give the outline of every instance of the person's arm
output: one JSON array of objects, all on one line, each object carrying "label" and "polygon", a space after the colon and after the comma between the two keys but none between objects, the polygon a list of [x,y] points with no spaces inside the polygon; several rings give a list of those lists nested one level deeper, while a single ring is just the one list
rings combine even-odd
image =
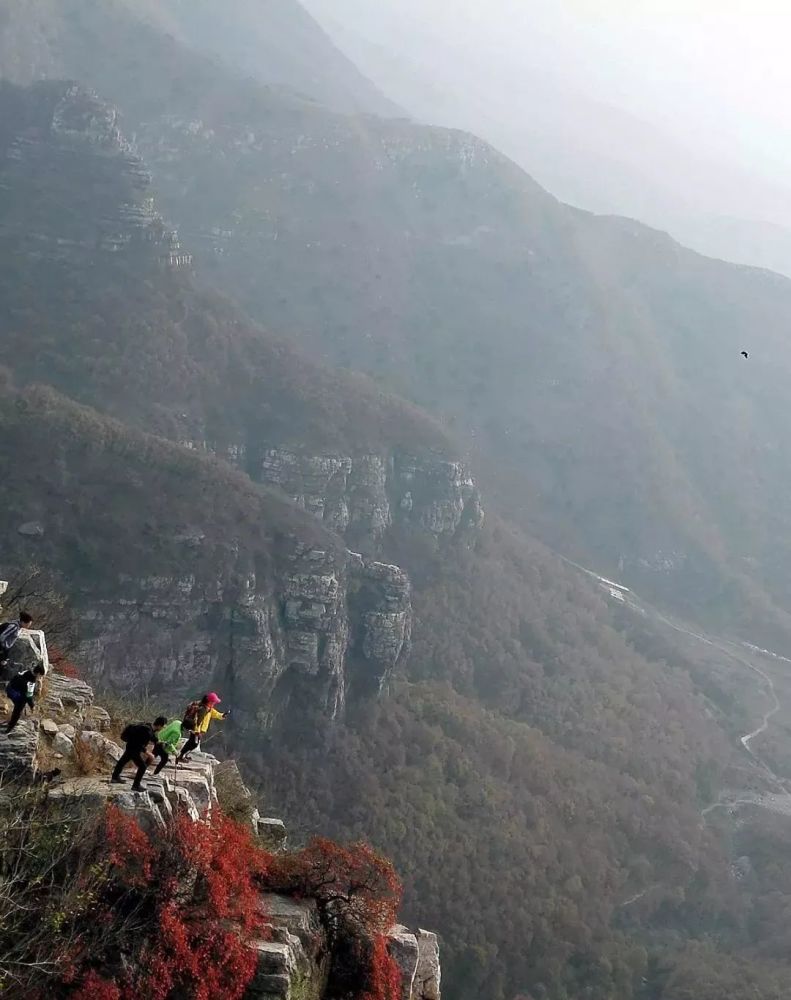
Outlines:
[{"label": "person's arm", "polygon": [[218,711],[212,707],[210,717],[213,719],[223,720],[226,713],[222,713]]}]

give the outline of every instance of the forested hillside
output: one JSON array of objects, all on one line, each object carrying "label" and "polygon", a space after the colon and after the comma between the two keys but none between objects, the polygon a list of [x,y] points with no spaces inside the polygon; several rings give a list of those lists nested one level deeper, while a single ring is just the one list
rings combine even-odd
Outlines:
[{"label": "forested hillside", "polygon": [[43,562],[70,584],[87,664],[110,686],[146,685],[175,713],[194,686],[218,688],[240,708],[224,732],[271,803],[304,830],[367,838],[394,858],[405,879],[409,914],[443,933],[449,1000],[681,1000],[686,997],[786,1000],[788,893],[781,866],[789,838],[780,816],[753,824],[707,812],[726,787],[766,790],[773,779],[738,741],[766,712],[765,680],[748,666],[728,674],[703,636],[704,655],[558,557],[548,543],[710,623],[787,643],[787,466],[785,325],[791,318],[791,286],[782,278],[702,259],[636,222],[592,217],[562,206],[493,148],[466,134],[336,111],[228,71],[238,39],[217,35],[215,56],[203,54],[204,40],[141,18],[125,3],[14,1],[0,14],[0,74],[32,86],[0,85],[0,436],[0,528],[11,569]]},{"label": "forested hillside", "polygon": [[397,121],[345,116],[241,78],[113,4],[99,16],[71,0],[81,12],[83,31],[74,32],[75,14],[58,24],[56,56],[39,65],[39,42],[27,19],[12,16],[0,36],[0,68],[7,75],[76,74],[118,105],[151,171],[163,213],[178,225],[206,280],[235,297],[264,325],[307,346],[327,361],[373,374],[392,388],[452,422],[474,449],[498,509],[547,541],[713,623],[756,629],[778,617],[761,602],[761,589],[781,603],[787,596],[785,475],[791,447],[784,432],[785,389],[791,364],[784,334],[791,320],[791,286],[784,278],[703,258],[635,222],[587,215],[560,204],[503,156],[471,135]]}]

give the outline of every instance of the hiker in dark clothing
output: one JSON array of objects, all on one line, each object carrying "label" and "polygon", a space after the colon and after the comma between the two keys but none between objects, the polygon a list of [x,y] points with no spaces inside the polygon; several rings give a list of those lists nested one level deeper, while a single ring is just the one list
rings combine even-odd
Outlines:
[{"label": "hiker in dark clothing", "polygon": [[[126,727],[121,735],[126,745],[124,752],[114,768],[111,779],[112,783],[125,784],[124,780],[121,776],[123,769],[130,762],[137,764],[137,771],[131,790],[139,792],[144,790],[141,783],[149,764],[153,763],[156,749],[159,745],[158,738],[159,731],[166,725],[167,721],[166,717],[158,717],[153,724],[144,723],[132,724]],[[153,745],[154,749],[153,754],[148,748]]]},{"label": "hiker in dark clothing", "polygon": [[13,705],[12,715],[6,727],[6,733],[11,732],[17,724],[26,705],[32,709],[34,705],[34,698],[38,679],[44,676],[46,672],[43,665],[39,664],[32,670],[19,671],[6,686],[6,693]]},{"label": "hiker in dark clothing", "polygon": [[11,650],[17,641],[19,634],[21,628],[30,628],[33,621],[32,617],[27,611],[21,611],[17,620],[1,624],[0,627],[0,671],[6,666],[9,660]]}]

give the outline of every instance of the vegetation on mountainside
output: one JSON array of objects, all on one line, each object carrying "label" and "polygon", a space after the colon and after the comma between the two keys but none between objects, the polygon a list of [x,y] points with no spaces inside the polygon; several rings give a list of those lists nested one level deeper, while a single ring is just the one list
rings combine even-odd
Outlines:
[{"label": "vegetation on mountainside", "polygon": [[302,895],[321,894],[320,916],[332,948],[326,1000],[398,1000],[398,970],[382,944],[399,902],[399,887],[391,866],[363,844],[345,848],[325,840],[297,855],[273,856],[254,840],[249,828],[216,811],[199,823],[179,814],[154,836],[147,835],[134,819],[111,805],[102,813],[88,818],[48,804],[38,792],[18,790],[0,802],[0,941],[0,995],[10,1000],[69,997],[73,1000],[130,1000],[142,996],[165,1000],[186,996],[199,1000],[220,996],[240,1000],[255,974],[258,959],[250,943],[268,938],[266,912],[261,903],[261,892],[289,890],[296,876]]},{"label": "vegetation on mountainside", "polygon": [[[444,979],[452,997],[511,1000],[519,990],[532,998],[618,1000],[675,998],[672,983],[706,983],[706,962],[696,967],[683,941],[698,941],[701,957],[727,951],[740,956],[740,976],[769,999],[777,972],[762,970],[754,907],[779,916],[791,901],[778,886],[739,887],[733,880],[729,847],[700,816],[733,756],[724,731],[717,723],[716,678],[698,688],[696,667],[665,642],[665,658],[644,656],[609,625],[600,599],[573,574],[565,574],[540,546],[529,547],[495,525],[476,553],[447,553],[417,570],[411,681],[396,685],[389,700],[352,711],[344,724],[320,733],[306,724],[279,735],[270,755],[245,747],[245,757],[261,781],[263,795],[308,831],[327,825],[335,836],[370,839],[395,861],[404,879],[407,912],[443,932]],[[622,906],[647,889],[645,903]]]},{"label": "vegetation on mountainside", "polygon": [[[21,383],[44,382],[81,402],[163,436],[237,454],[253,469],[267,444],[347,450],[395,446],[448,451],[448,439],[436,422],[411,404],[387,394],[362,375],[327,368],[247,321],[228,301],[196,288],[190,278],[162,268],[158,246],[131,228],[126,234],[132,241],[123,253],[98,248],[110,218],[122,229],[132,209],[145,212],[149,193],[122,147],[97,150],[87,141],[73,149],[68,139],[53,139],[49,130],[54,111],[67,88],[65,84],[45,84],[26,90],[0,83],[0,209],[8,209],[0,239],[0,335],[6,348],[3,360]],[[9,154],[20,137],[44,147],[43,159],[21,164]],[[102,116],[104,106],[86,94],[84,115]],[[51,159],[62,164],[58,184],[52,181]],[[62,244],[68,244],[72,255],[63,256]]]},{"label": "vegetation on mountainside", "polygon": [[[785,330],[791,317],[789,285],[779,279],[704,261],[634,224],[593,219],[560,206],[491,149],[462,135],[400,123],[355,122],[221,75],[213,64],[122,18],[96,22],[83,5],[77,33],[64,21],[52,22],[73,65],[123,107],[155,170],[165,204],[208,271],[273,326],[303,339],[321,357],[375,374],[474,434],[487,491],[501,509],[564,548],[586,552],[670,598],[737,629],[754,618],[787,626],[758,588],[787,595],[788,540]],[[379,703],[356,706],[328,732],[309,719],[287,728],[272,748],[243,747],[273,801],[305,826],[373,840],[398,860],[411,912],[444,933],[448,989],[457,1000],[579,1000],[674,1000],[708,996],[786,1000],[789,893],[777,865],[788,845],[776,832],[758,842],[755,874],[745,887],[730,876],[728,844],[700,819],[730,758],[735,696],[638,628],[620,635],[603,601],[537,545],[528,547],[496,525],[473,554],[388,539],[388,553],[412,573],[417,617],[410,677]],[[24,242],[41,234],[15,231],[0,241],[0,333],[16,380],[47,382],[83,403],[176,441],[247,446],[251,469],[262,441],[344,450],[392,444],[443,450],[445,436],[416,409],[379,392],[367,379],[321,370],[146,256],[91,257],[91,271]],[[226,571],[267,573],[283,533],[339,545],[306,516],[222,464],[127,428],[43,391],[4,388],[0,408],[4,557],[26,562],[30,551],[92,587],[116,587],[119,568],[193,571],[213,580]],[[36,203],[69,235],[137,197],[124,182],[54,198],[46,176],[19,176],[3,173],[5,205]],[[1,152],[31,125],[46,132],[46,107],[14,112],[19,93],[6,88],[0,118]],[[185,525],[198,525],[207,538],[197,555],[177,541]],[[38,516],[48,528],[34,543],[16,533],[18,525]],[[764,347],[745,366],[737,353],[758,334]],[[0,52],[7,61],[26,48],[15,43]],[[17,19],[13,41],[24,41],[25,20]]]}]

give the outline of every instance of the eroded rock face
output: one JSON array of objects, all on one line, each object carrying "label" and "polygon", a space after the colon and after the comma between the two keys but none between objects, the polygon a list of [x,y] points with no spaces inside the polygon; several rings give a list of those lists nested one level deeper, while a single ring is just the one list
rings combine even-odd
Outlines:
[{"label": "eroded rock face", "polygon": [[483,511],[478,490],[464,462],[399,455],[384,456],[371,454],[354,457],[337,455],[313,455],[284,448],[273,447],[265,450],[258,474],[262,481],[280,488],[301,506],[322,520],[326,526],[356,543],[366,541],[373,545],[380,543],[388,528],[396,521],[409,524],[435,537],[463,537],[472,541],[483,524]]},{"label": "eroded rock face", "polygon": [[299,900],[275,894],[264,894],[260,903],[270,928],[270,940],[257,942],[255,946],[258,957],[258,964],[255,976],[245,994],[245,1000],[321,1000],[326,986],[328,967],[327,937],[320,921],[315,900]]},{"label": "eroded rock face", "polygon": [[413,1000],[441,1000],[441,971],[438,939],[436,934],[419,928],[416,936],[418,945],[418,960],[413,991]]},{"label": "eroded rock face", "polygon": [[[233,703],[238,724],[257,732],[269,729],[290,711],[312,710],[334,720],[343,712],[351,683],[365,679],[364,689],[378,690],[408,653],[412,616],[409,579],[399,567],[368,560],[339,548],[325,549],[293,541],[274,572],[262,578],[247,569],[224,580],[202,581],[193,576],[120,578],[116,592],[90,601],[81,618],[82,658],[93,674],[112,686],[183,692],[185,697],[217,687],[223,690],[226,705]],[[356,674],[349,667],[351,658],[357,666]]]},{"label": "eroded rock face", "polygon": [[403,925],[395,925],[388,934],[388,951],[398,966],[401,976],[401,989],[400,1000],[413,1000],[413,989],[418,961],[418,945],[416,935]]}]

